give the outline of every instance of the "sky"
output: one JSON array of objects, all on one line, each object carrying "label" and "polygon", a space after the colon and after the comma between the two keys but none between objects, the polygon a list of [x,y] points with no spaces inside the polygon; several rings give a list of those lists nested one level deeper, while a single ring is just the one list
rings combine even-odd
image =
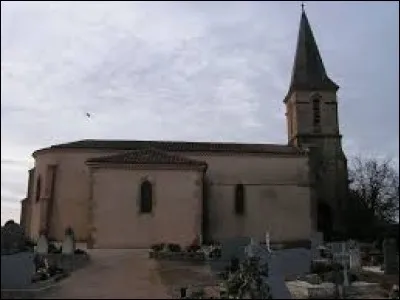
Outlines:
[{"label": "sky", "polygon": [[[67,2],[15,2],[1,1],[1,224],[12,218],[19,222],[20,202],[26,195],[28,170],[35,164],[31,155],[34,150],[59,143],[85,139],[180,140],[261,143],[287,143],[284,99],[289,84],[301,12],[300,2],[141,2]],[[393,159],[398,166],[399,151],[399,2],[319,2],[309,1],[305,8],[328,74],[340,87],[338,94],[340,130],[343,136],[344,151],[349,158],[358,155]],[[88,111],[92,118],[84,116]]]}]

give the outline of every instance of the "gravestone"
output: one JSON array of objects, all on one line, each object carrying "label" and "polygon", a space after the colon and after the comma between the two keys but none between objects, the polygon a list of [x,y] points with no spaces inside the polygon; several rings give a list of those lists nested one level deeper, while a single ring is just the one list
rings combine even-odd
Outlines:
[{"label": "gravestone", "polygon": [[19,252],[24,250],[25,246],[26,238],[25,240],[24,232],[21,226],[13,221],[8,221],[1,229],[1,254],[11,254]]},{"label": "gravestone", "polygon": [[350,261],[349,262],[350,266],[350,270],[356,271],[360,271],[362,269],[361,258],[361,254],[359,250],[357,249],[350,249],[349,253],[349,257]]},{"label": "gravestone", "polygon": [[347,268],[350,264],[350,252],[348,246],[349,245],[345,242],[341,242],[341,251],[339,252],[335,252],[333,253],[333,257],[334,261],[342,265],[342,266]]},{"label": "gravestone", "polygon": [[329,247],[333,255],[344,252],[343,251],[343,242],[344,244],[345,251],[349,251],[349,247],[348,243],[347,243],[343,241],[340,242],[333,242],[329,244]]},{"label": "gravestone", "polygon": [[31,283],[35,270],[35,266],[33,260],[34,254],[29,252],[22,252],[10,255],[1,256],[1,289],[21,289],[29,287]]},{"label": "gravestone", "polygon": [[384,261],[384,270],[385,274],[398,274],[399,270],[397,255],[397,247],[396,240],[392,238],[388,239],[385,239],[383,243]]},{"label": "gravestone", "polygon": [[347,242],[347,246],[349,250],[354,249],[360,250],[360,245],[357,241],[353,240],[350,240]]},{"label": "gravestone", "polygon": [[48,242],[47,238],[43,233],[39,238],[37,242],[36,253],[41,254],[48,254]]},{"label": "gravestone", "polygon": [[311,235],[311,250],[312,258],[315,259],[320,259],[321,257],[320,252],[320,248],[323,244],[324,240],[323,239],[323,233],[321,232],[313,232]]},{"label": "gravestone", "polygon": [[75,240],[74,233],[71,228],[68,228],[65,233],[65,237],[64,240],[62,244],[62,254],[69,255],[70,255],[74,254],[76,245]]}]

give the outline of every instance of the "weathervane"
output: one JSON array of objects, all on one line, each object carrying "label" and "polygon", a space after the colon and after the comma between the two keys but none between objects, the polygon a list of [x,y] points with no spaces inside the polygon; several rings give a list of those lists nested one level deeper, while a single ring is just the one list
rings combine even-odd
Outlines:
[{"label": "weathervane", "polygon": [[304,13],[304,2],[301,2],[302,13],[303,11]]}]

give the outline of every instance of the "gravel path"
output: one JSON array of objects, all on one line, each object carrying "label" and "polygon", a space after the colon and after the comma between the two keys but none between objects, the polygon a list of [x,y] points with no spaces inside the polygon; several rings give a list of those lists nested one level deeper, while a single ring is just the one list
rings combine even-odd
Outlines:
[{"label": "gravel path", "polygon": [[106,298],[139,299],[152,299],[156,298],[169,299],[167,289],[161,281],[157,266],[157,262],[148,258],[148,250],[116,250],[92,250],[89,252],[91,257],[91,263],[86,267],[71,274],[71,276],[60,282],[58,286],[45,294],[40,298],[45,299],[58,299],[62,298],[79,299],[102,299]]}]

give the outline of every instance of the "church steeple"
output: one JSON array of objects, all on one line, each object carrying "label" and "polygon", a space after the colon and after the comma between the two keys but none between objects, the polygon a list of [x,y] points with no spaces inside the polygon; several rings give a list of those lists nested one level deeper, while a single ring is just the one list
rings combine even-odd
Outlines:
[{"label": "church steeple", "polygon": [[[296,50],[290,85],[289,87],[288,96],[293,91],[305,90],[310,91],[316,90],[323,91],[338,91],[339,86],[330,79],[327,74],[313,34],[303,6],[302,5],[302,10]],[[287,98],[286,96],[285,103]]]},{"label": "church steeple", "polygon": [[296,50],[290,86],[284,101],[286,108],[286,113],[288,132],[288,144],[295,146],[309,149],[309,161],[310,173],[313,179],[313,188],[314,192],[311,200],[314,229],[318,231],[324,232],[324,237],[328,238],[332,231],[339,231],[343,229],[344,223],[342,219],[347,193],[347,161],[342,149],[341,136],[339,126],[337,92],[339,86],[328,77],[308,20],[303,8],[302,10]]}]

